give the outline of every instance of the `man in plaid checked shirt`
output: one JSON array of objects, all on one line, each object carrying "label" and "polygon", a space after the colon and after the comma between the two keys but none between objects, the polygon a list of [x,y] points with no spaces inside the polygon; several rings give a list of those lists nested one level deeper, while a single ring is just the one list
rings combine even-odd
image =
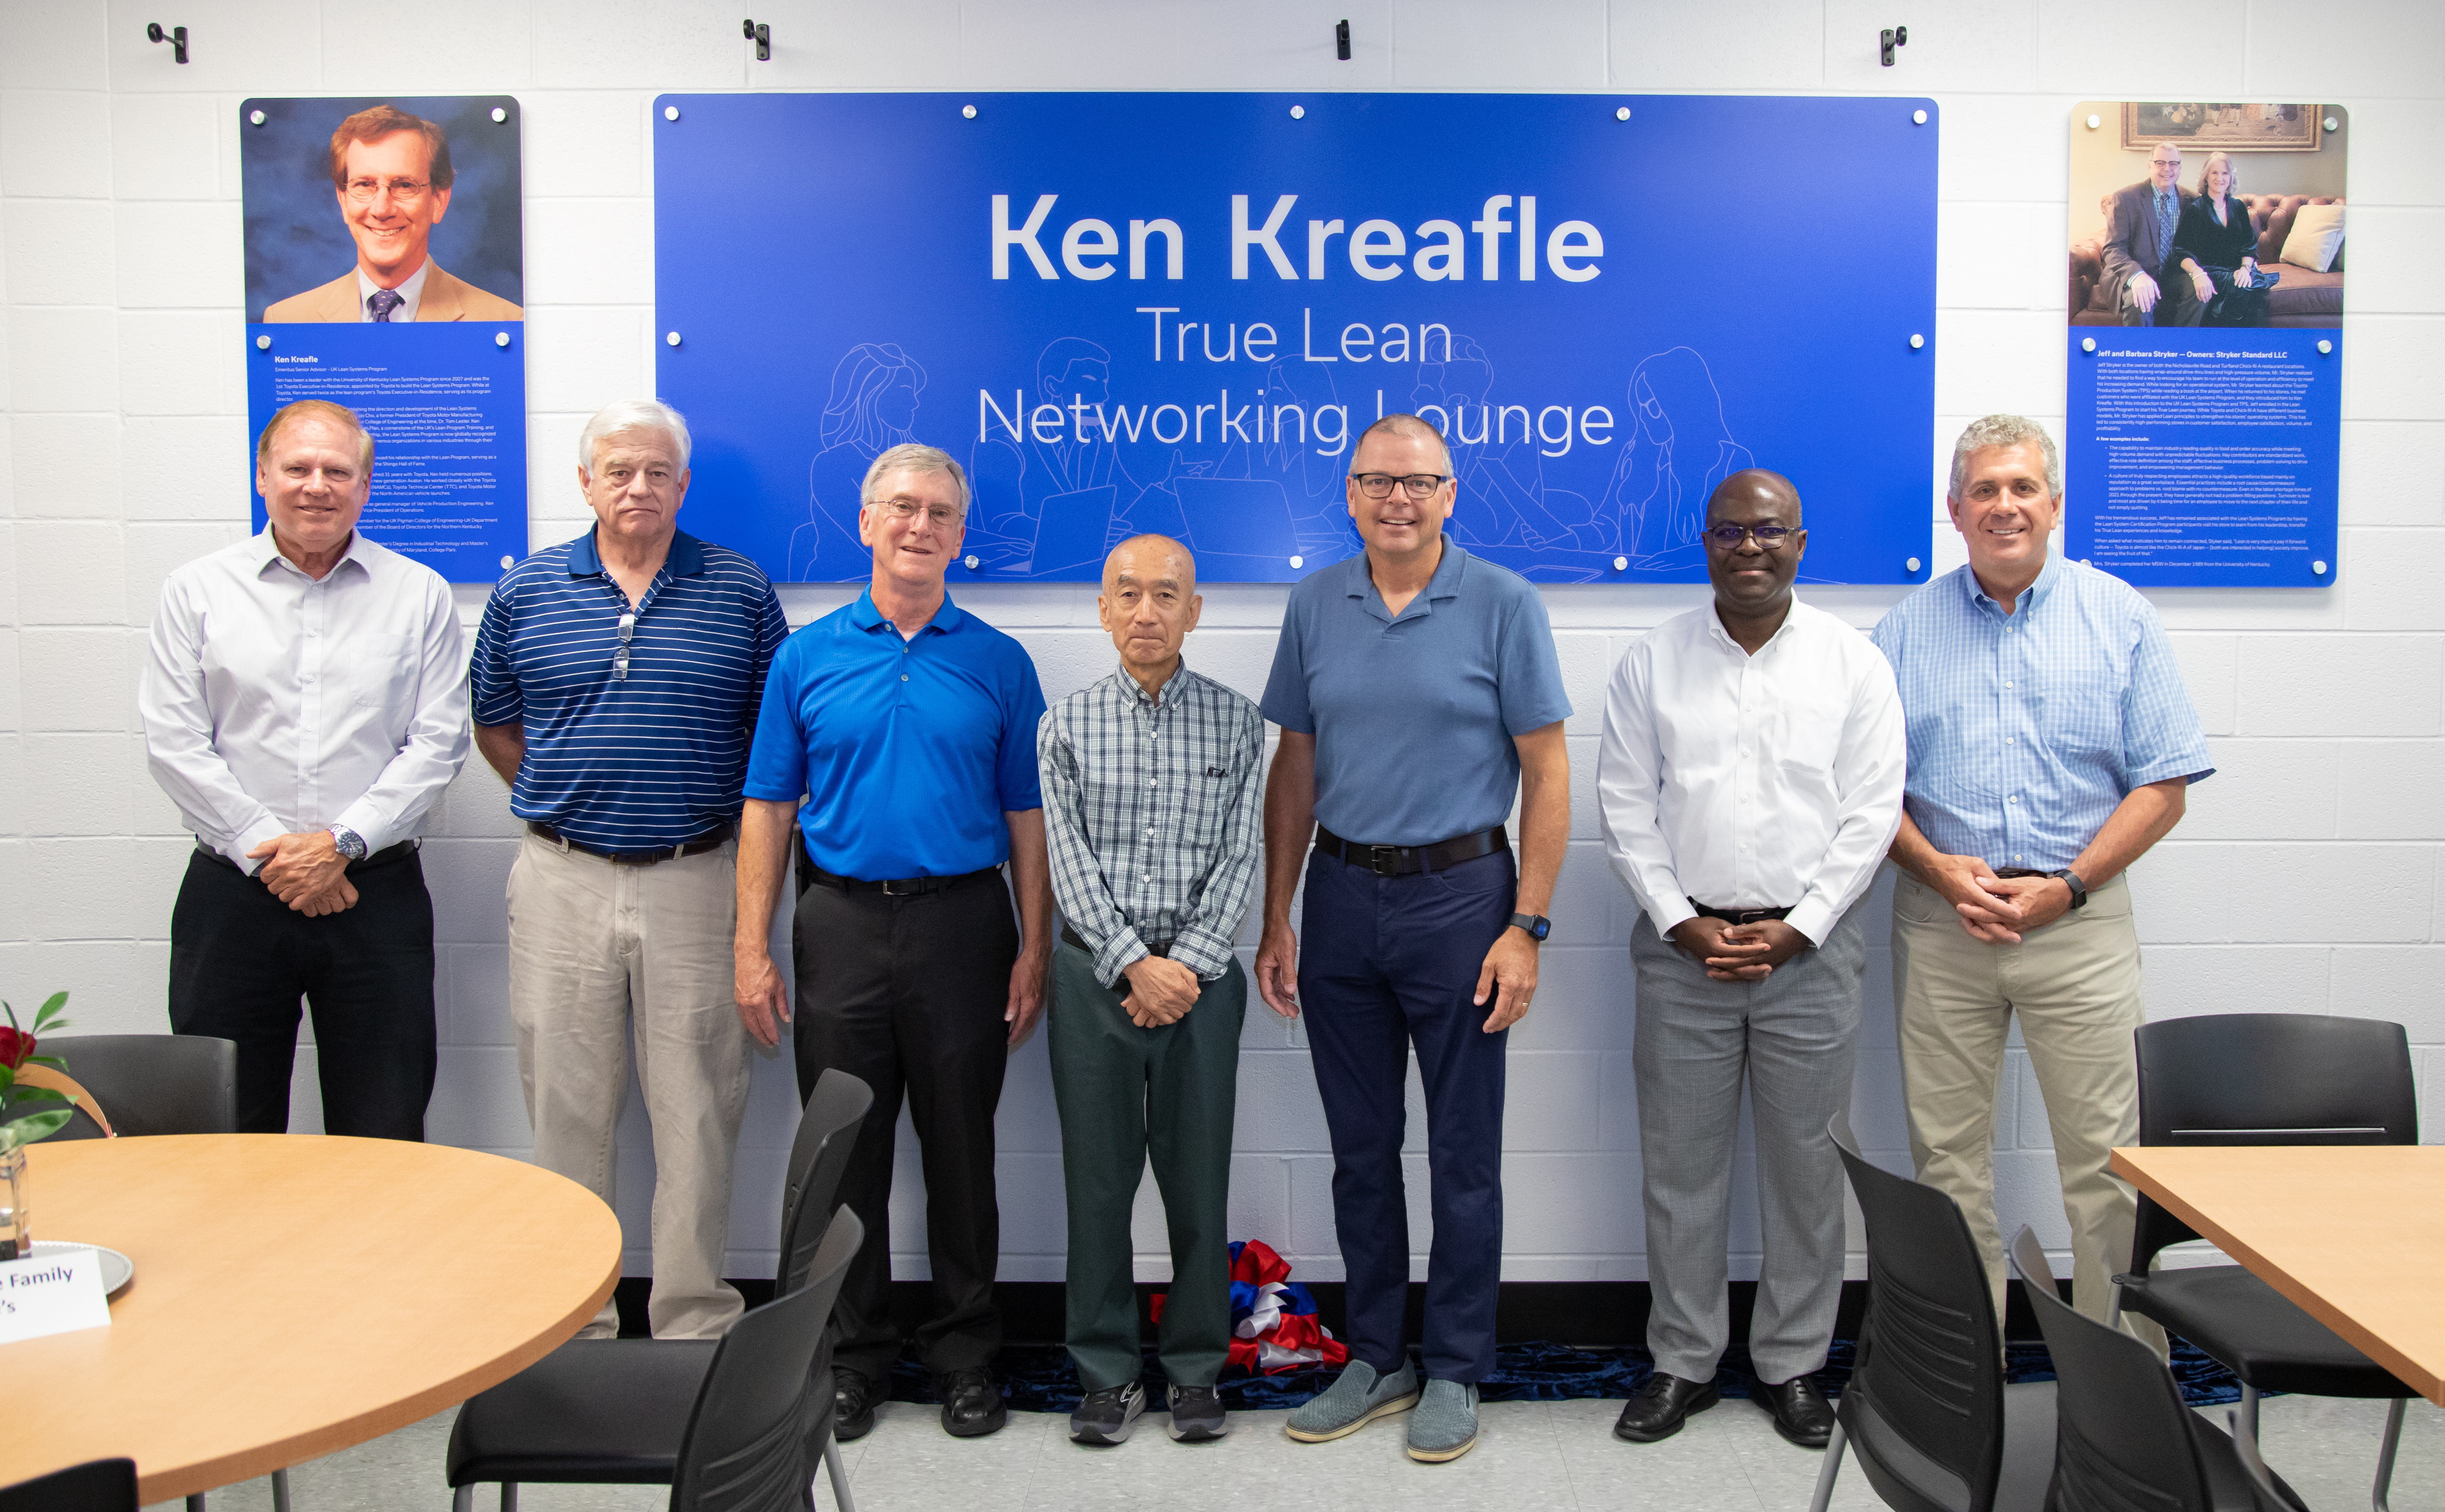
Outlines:
[{"label": "man in plaid checked shirt", "polygon": [[1132,1202],[1148,1156],[1166,1204],[1174,1268],[1158,1349],[1169,1383],[1170,1436],[1188,1443],[1221,1438],[1227,1429],[1215,1385],[1232,1339],[1225,1216],[1239,1052],[1248,984],[1232,949],[1256,877],[1263,721],[1254,701],[1185,667],[1181,645],[1202,609],[1190,551],[1164,535],[1139,535],[1115,548],[1106,562],[1098,614],[1120,654],[1120,669],[1048,709],[1039,726],[1038,756],[1055,893],[1065,920],[1053,965],[1048,1047],[1063,1138],[1068,1216],[1067,1342],[1087,1394],[1071,1420],[1073,1439],[1096,1447],[1121,1444],[1145,1408],[1130,1234]]}]

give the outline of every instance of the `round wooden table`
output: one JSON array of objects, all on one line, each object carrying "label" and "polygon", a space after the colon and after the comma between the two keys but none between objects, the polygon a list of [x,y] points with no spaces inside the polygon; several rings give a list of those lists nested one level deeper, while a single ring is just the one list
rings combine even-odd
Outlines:
[{"label": "round wooden table", "polygon": [[135,1262],[135,1280],[111,1303],[112,1326],[0,1345],[11,1393],[0,1420],[0,1480],[15,1481],[100,1457],[132,1457],[148,1504],[254,1478],[384,1434],[460,1402],[520,1371],[572,1335],[599,1310],[619,1278],[622,1232],[612,1211],[574,1182],[514,1160],[448,1147],[318,1135],[207,1135],[51,1142],[30,1146],[28,1205],[37,1241],[79,1241],[119,1249]]}]

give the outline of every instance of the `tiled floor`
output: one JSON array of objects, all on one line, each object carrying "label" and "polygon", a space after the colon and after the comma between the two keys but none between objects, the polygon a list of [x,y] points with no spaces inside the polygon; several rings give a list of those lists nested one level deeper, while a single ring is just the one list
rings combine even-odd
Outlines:
[{"label": "tiled floor", "polygon": [[[981,1441],[955,1441],[940,1432],[934,1409],[897,1403],[883,1406],[875,1431],[844,1449],[860,1512],[1029,1512],[1033,1509],[1162,1508],[1162,1512],[1307,1512],[1359,1506],[1372,1512],[1473,1507],[1529,1512],[1550,1508],[1670,1509],[1674,1512],[1803,1512],[1822,1459],[1781,1442],[1764,1414],[1745,1401],[1728,1400],[1662,1445],[1630,1446],[1610,1436],[1617,1401],[1489,1404],[1477,1448],[1453,1464],[1428,1466],[1406,1459],[1398,1419],[1333,1445],[1296,1445],[1281,1432],[1282,1412],[1235,1414],[1233,1434],[1220,1445],[1190,1447],[1170,1443],[1155,1414],[1120,1449],[1088,1450],[1068,1443],[1065,1416],[1017,1413],[1004,1431]],[[2366,1507],[2383,1404],[2279,1397],[2265,1404],[2264,1437],[2269,1462],[2321,1512]],[[445,1414],[292,1471],[294,1512],[436,1512],[451,1504],[440,1472],[451,1417]],[[2414,1402],[2393,1490],[2396,1512],[2445,1509],[2445,1411]],[[644,1512],[667,1505],[664,1488],[532,1485],[521,1489],[521,1512]],[[271,1506],[267,1482],[214,1492],[213,1512],[263,1512]],[[1835,1507],[1870,1510],[1881,1505],[1853,1465],[1846,1465]],[[476,1500],[485,1512],[496,1503],[489,1487]],[[817,1512],[831,1512],[829,1493],[818,1493]]]}]

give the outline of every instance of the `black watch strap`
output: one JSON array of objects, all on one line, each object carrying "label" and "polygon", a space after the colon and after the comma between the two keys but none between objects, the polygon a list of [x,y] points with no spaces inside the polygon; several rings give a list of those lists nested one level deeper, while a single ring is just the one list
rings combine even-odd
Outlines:
[{"label": "black watch strap", "polygon": [[1546,916],[1514,913],[1508,921],[1510,925],[1520,928],[1529,935],[1531,939],[1541,943],[1549,935],[1551,924]]},{"label": "black watch strap", "polygon": [[2075,911],[2083,907],[2089,899],[2089,890],[2086,885],[2075,872],[2068,868],[2062,868],[2049,874],[2063,881],[2071,893],[2070,908]]}]

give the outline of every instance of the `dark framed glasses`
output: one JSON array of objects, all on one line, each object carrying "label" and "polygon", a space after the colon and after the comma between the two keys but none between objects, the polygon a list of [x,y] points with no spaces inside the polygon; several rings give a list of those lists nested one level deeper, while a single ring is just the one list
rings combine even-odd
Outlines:
[{"label": "dark framed glasses", "polygon": [[1746,526],[1727,522],[1708,528],[1704,533],[1712,543],[1725,550],[1736,550],[1745,538],[1754,538],[1762,549],[1771,551],[1780,549],[1796,531],[1792,528],[1778,524],[1764,524]]}]

